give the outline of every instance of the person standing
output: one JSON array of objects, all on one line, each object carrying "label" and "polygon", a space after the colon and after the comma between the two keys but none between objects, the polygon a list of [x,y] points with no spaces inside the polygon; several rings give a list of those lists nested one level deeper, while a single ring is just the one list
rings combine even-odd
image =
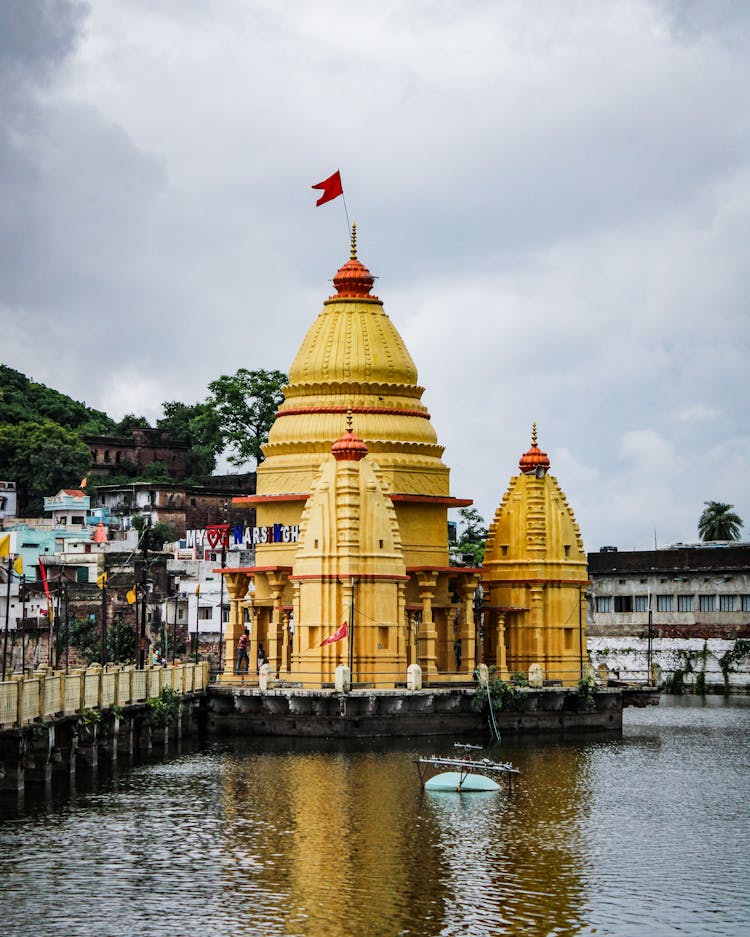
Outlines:
[{"label": "person standing", "polygon": [[261,668],[266,661],[266,653],[261,642],[258,646],[257,657],[257,665],[258,673],[260,673]]},{"label": "person standing", "polygon": [[249,638],[249,629],[245,628],[244,632],[241,636],[238,642],[237,649],[236,673],[247,673],[249,669],[249,658],[247,649]]}]

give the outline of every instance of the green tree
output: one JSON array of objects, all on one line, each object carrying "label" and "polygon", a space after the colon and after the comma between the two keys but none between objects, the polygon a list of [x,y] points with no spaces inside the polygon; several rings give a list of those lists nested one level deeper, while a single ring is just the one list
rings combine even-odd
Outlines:
[{"label": "green tree", "polygon": [[721,540],[730,541],[739,540],[740,530],[744,525],[742,519],[733,510],[733,505],[715,501],[707,501],[698,521],[698,531],[702,541],[716,541]]},{"label": "green tree", "polygon": [[221,428],[217,413],[209,403],[184,404],[178,401],[167,401],[163,403],[164,415],[157,423],[158,428],[167,431],[171,439],[189,445],[188,462],[188,474],[194,480],[199,481],[210,476],[215,467],[216,457],[224,448]]},{"label": "green tree", "polygon": [[64,394],[30,380],[23,374],[5,365],[0,364],[0,424],[18,424],[24,422],[41,422],[49,420],[71,429],[94,434],[112,432],[115,424],[105,413],[88,407],[83,403],[76,401]]},{"label": "green tree", "polygon": [[134,625],[127,621],[118,615],[113,620],[108,628],[107,639],[107,659],[114,663],[127,664],[135,662],[136,643]]},{"label": "green tree", "polygon": [[116,425],[114,431],[115,435],[125,437],[132,436],[134,429],[150,429],[150,423],[145,417],[130,413],[125,415]]},{"label": "green tree", "polygon": [[276,411],[283,400],[282,388],[288,381],[287,375],[282,372],[261,370],[249,371],[241,367],[233,376],[223,375],[209,384],[210,395],[208,402],[215,410],[218,418],[223,444],[230,449],[229,461],[235,465],[242,465],[252,460],[258,464],[263,461],[262,445],[266,442]]},{"label": "green tree", "polygon": [[470,556],[472,565],[478,566],[483,562],[486,540],[488,532],[483,519],[477,510],[473,508],[463,508],[458,512],[460,517],[457,542],[450,547],[450,556],[452,565],[465,565],[465,557]]},{"label": "green tree", "polygon": [[[139,515],[135,515],[132,520],[133,527],[142,535],[146,528],[148,531],[148,541],[147,546],[149,551],[156,552],[160,551],[164,543],[175,541],[175,533],[172,525],[166,522],[160,522],[156,524],[148,526],[146,517]],[[139,546],[144,546],[139,540]]]},{"label": "green tree", "polygon": [[0,477],[15,480],[18,488],[22,510],[33,515],[40,515],[43,510],[43,499],[64,487],[77,487],[91,466],[91,453],[76,433],[48,420],[41,422],[22,422],[16,425],[0,425]]},{"label": "green tree", "polygon": [[167,464],[159,460],[155,460],[145,466],[139,474],[139,479],[143,481],[162,483],[169,483],[174,481]]},{"label": "green tree", "polygon": [[[72,618],[69,626],[68,639],[71,646],[77,649],[86,665],[99,661],[101,652],[101,633],[96,623],[87,618]],[[65,637],[63,629],[58,634],[58,659],[63,650]]]}]

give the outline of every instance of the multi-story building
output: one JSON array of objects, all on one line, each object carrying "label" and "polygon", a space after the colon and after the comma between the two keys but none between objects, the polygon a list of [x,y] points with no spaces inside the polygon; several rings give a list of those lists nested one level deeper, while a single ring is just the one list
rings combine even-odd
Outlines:
[{"label": "multi-story building", "polygon": [[643,681],[655,667],[672,686],[708,690],[750,692],[747,646],[750,635],[750,543],[726,542],[706,544],[679,544],[651,551],[620,551],[611,547],[588,555],[588,566],[591,583],[587,628],[587,642],[591,660],[601,677]]},{"label": "multi-story building", "polygon": [[668,548],[649,551],[620,551],[610,547],[588,555],[588,566],[591,583],[591,603],[588,630],[589,635],[637,634],[648,628],[650,614],[653,636],[737,638],[750,624],[750,543],[720,543],[710,544],[676,544]]},{"label": "multi-story building", "polygon": [[240,524],[252,518],[251,512],[246,508],[238,508],[232,504],[232,497],[238,495],[251,495],[255,489],[255,474],[236,476],[232,484],[227,484],[226,479],[217,479],[217,483],[205,486],[177,485],[170,483],[136,482],[126,485],[101,485],[96,488],[96,508],[106,510],[112,518],[117,518],[116,525],[128,530],[135,517],[151,518],[152,524],[163,522],[171,525],[176,536],[182,540],[188,530],[199,529],[218,523]]}]

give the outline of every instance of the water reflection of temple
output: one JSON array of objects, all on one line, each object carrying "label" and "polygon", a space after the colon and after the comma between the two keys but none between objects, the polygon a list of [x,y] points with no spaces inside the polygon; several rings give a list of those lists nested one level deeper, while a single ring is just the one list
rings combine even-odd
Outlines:
[{"label": "water reflection of temple", "polygon": [[[571,745],[552,746],[541,750],[535,744],[529,751],[513,750],[512,757],[523,769],[515,795],[430,795],[421,790],[411,751],[336,751],[335,747],[281,753],[274,748],[226,760],[222,773],[225,810],[222,851],[227,913],[247,914],[270,925],[266,932],[341,935],[375,933],[472,933],[503,934],[576,933],[581,925],[588,877],[587,836],[591,795],[583,752]],[[268,908],[234,907],[236,893],[255,895],[261,906],[266,895]]]}]

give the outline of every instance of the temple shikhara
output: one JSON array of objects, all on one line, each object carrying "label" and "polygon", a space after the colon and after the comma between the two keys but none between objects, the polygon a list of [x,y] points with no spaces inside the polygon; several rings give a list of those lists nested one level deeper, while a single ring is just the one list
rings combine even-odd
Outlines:
[{"label": "temple shikhara", "polygon": [[[579,618],[587,570],[581,540],[573,515],[534,441],[508,491],[490,529],[485,566],[481,570],[449,565],[447,509],[468,506],[472,500],[452,497],[442,448],[423,400],[415,364],[378,296],[372,295],[374,278],[357,257],[356,232],[353,228],[350,258],[333,278],[335,291],[311,326],[289,370],[289,380],[258,469],[256,495],[234,501],[256,507],[256,524],[272,533],[256,546],[256,566],[223,570],[231,602],[223,680],[258,680],[254,665],[246,678],[232,673],[237,642],[248,627],[250,660],[254,663],[261,646],[277,679],[310,688],[332,685],[337,665],[348,665],[353,682],[383,688],[404,684],[409,665],[419,664],[423,678],[431,683],[469,681],[478,662],[496,666],[503,676],[538,662],[549,678],[575,684],[585,656]],[[475,604],[479,583],[484,582],[486,612],[475,622]]]}]

